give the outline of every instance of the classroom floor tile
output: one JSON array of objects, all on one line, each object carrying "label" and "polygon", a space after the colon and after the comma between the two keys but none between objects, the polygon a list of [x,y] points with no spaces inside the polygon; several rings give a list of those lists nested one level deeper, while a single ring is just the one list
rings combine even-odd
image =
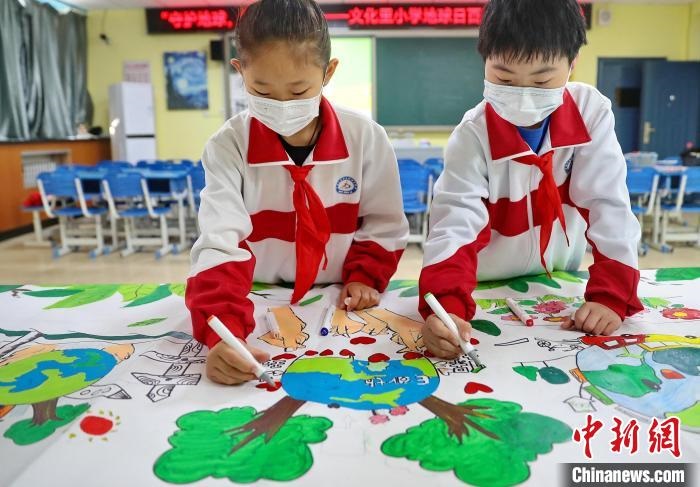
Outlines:
[{"label": "classroom floor tile", "polygon": [[[85,252],[71,254],[56,260],[52,258],[50,249],[25,247],[23,243],[33,237],[28,235],[0,242],[0,283],[63,284],[68,283],[145,282],[183,282],[187,277],[189,270],[189,251],[176,255],[169,255],[156,262],[153,252],[139,253],[123,258],[117,253],[91,260]],[[700,266],[700,249],[678,245],[672,253],[664,254],[651,249],[646,256],[639,258],[640,269],[689,266]],[[404,253],[395,277],[401,279],[417,279],[421,268],[423,255],[420,246],[411,244]],[[592,254],[586,254],[581,268],[586,269],[592,262]]]}]

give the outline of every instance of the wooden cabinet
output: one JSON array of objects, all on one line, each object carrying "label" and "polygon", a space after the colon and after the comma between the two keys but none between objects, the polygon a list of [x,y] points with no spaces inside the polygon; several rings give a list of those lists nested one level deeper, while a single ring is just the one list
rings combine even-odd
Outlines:
[{"label": "wooden cabinet", "polygon": [[23,155],[54,152],[63,154],[64,161],[79,164],[93,165],[102,160],[110,159],[110,142],[108,138],[93,139],[45,141],[8,142],[0,142],[0,237],[32,223],[31,214],[21,210],[22,203],[29,194],[36,191],[36,187],[25,187],[23,168]]}]

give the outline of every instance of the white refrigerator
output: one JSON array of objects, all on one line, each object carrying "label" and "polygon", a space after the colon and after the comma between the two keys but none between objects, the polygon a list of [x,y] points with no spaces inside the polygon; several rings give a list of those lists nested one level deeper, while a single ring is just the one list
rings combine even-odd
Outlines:
[{"label": "white refrigerator", "polygon": [[120,160],[135,163],[141,160],[150,160],[157,159],[156,147],[153,90],[151,83],[125,82],[110,85],[109,92],[109,107],[110,127],[109,127],[113,160]]}]

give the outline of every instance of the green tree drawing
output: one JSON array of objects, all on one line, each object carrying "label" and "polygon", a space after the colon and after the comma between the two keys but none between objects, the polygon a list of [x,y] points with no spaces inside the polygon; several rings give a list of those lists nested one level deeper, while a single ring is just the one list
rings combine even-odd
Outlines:
[{"label": "green tree drawing", "polygon": [[555,419],[538,414],[523,412],[520,404],[489,399],[474,399],[455,405],[448,405],[448,410],[462,408],[463,421],[452,412],[448,415],[438,413],[438,418],[429,420],[387,440],[382,445],[381,450],[385,455],[419,462],[422,468],[432,471],[451,471],[463,482],[477,486],[494,487],[515,485],[526,480],[530,474],[529,465],[538,455],[550,452],[554,444],[568,441],[573,431],[565,424]]},{"label": "green tree drawing", "polygon": [[308,445],[323,442],[326,438],[326,431],[331,428],[332,422],[325,417],[291,416],[305,402],[285,397],[266,411],[258,413],[253,407],[235,407],[212,411],[197,411],[181,416],[176,423],[179,429],[168,439],[172,448],[160,456],[154,466],[154,474],[163,481],[180,484],[193,482],[209,478],[226,478],[233,482],[248,483],[263,479],[279,481],[289,481],[301,477],[311,468],[313,461],[312,453]]}]

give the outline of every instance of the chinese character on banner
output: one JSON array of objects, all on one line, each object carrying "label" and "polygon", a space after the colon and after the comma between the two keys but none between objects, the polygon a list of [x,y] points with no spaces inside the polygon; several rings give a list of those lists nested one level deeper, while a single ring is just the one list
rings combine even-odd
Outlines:
[{"label": "chinese character on banner", "polygon": [[410,22],[410,17],[408,12],[405,7],[399,7],[394,10],[394,25],[398,25],[400,26]]},{"label": "chinese character on banner", "polygon": [[394,11],[393,7],[380,7],[378,15],[378,23],[381,25],[394,25],[394,19],[393,17]]},{"label": "chinese character on banner", "polygon": [[679,443],[679,419],[676,417],[671,417],[660,423],[657,418],[653,418],[648,430],[649,438],[649,453],[659,453],[663,450],[669,450],[677,459],[681,455]]},{"label": "chinese character on banner", "polygon": [[630,454],[634,454],[638,448],[638,435],[639,427],[635,419],[631,419],[629,423],[624,428],[624,430],[621,429],[623,422],[619,418],[614,417],[615,426],[611,429],[615,435],[615,439],[611,443],[611,452],[620,453],[622,446],[630,450]]},{"label": "chinese character on banner", "polygon": [[453,25],[467,25],[467,9],[464,7],[455,7],[452,13],[453,21]]},{"label": "chinese character on banner", "polygon": [[211,13],[210,27],[219,28],[232,28],[234,24],[233,25],[233,21],[229,18],[227,11],[223,9],[219,9],[212,12]]},{"label": "chinese character on banner", "polygon": [[364,11],[364,15],[365,25],[377,25],[379,21],[378,18],[378,9],[371,7],[367,7]]},{"label": "chinese character on banner", "polygon": [[437,23],[440,25],[452,25],[452,7],[437,7]]},{"label": "chinese character on banner", "polygon": [[184,24],[184,28],[187,29],[191,29],[195,24],[196,26],[197,19],[198,17],[196,12],[192,10],[184,12],[185,21]]},{"label": "chinese character on banner", "polygon": [[437,24],[438,20],[437,13],[437,9],[434,7],[425,7],[423,10],[423,24],[433,26]]},{"label": "chinese character on banner", "polygon": [[483,10],[482,7],[469,7],[466,9],[467,17],[467,24],[473,26],[477,26],[481,24]]},{"label": "chinese character on banner", "polygon": [[423,21],[423,9],[420,7],[408,7],[408,14],[411,25],[420,25]]},{"label": "chinese character on banner", "polygon": [[358,7],[354,7],[348,11],[348,26],[359,25],[365,25],[364,14],[364,10]]},{"label": "chinese character on banner", "polygon": [[585,449],[584,451],[587,458],[592,458],[590,447],[590,441],[601,428],[602,428],[603,424],[600,420],[592,421],[592,415],[587,414],[586,421],[586,425],[580,430],[576,429],[573,434],[573,440],[577,442],[585,441]]}]

